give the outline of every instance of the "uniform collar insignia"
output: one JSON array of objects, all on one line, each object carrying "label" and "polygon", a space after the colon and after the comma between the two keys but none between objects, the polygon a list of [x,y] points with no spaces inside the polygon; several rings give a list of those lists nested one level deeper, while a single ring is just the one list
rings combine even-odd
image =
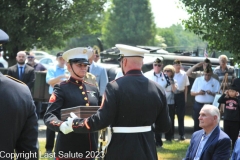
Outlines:
[{"label": "uniform collar insignia", "polygon": [[70,76],[69,81],[77,85],[81,85],[82,83],[82,81],[81,80],[77,80],[72,77],[71,78]]}]

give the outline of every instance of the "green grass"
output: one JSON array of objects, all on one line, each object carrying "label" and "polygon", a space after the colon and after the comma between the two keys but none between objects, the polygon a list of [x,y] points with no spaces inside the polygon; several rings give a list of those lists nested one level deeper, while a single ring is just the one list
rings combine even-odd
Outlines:
[{"label": "green grass", "polygon": [[[163,148],[157,148],[158,160],[182,160],[183,157],[184,159],[187,149],[187,148],[189,144],[189,140],[184,140],[186,141],[171,141],[173,142],[164,141]],[[40,139],[39,141],[40,149],[39,149],[41,156],[39,159],[44,160],[54,160],[54,158],[46,158],[46,155],[44,155],[45,151],[45,141],[44,139]],[[49,156],[51,156],[50,154]]]},{"label": "green grass", "polygon": [[45,139],[39,139],[39,148],[40,146],[39,151],[40,154],[39,155],[39,160],[54,160],[54,158],[48,158],[46,157],[51,157],[51,155],[47,156],[45,153],[45,143],[46,145]]},{"label": "green grass", "polygon": [[184,140],[186,141],[174,141],[170,142],[168,141],[164,141],[163,147],[161,148],[157,148],[158,160],[182,160],[185,156],[187,149],[187,148],[189,145],[189,140]]}]

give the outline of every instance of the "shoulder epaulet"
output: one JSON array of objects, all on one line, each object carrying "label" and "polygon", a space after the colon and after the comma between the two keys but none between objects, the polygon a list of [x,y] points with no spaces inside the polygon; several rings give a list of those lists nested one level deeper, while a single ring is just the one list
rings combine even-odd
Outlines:
[{"label": "shoulder epaulet", "polygon": [[25,83],[15,78],[8,75],[4,75],[7,77],[15,81],[24,85],[27,85]]},{"label": "shoulder epaulet", "polygon": [[91,73],[87,72],[86,75],[87,78],[96,79],[96,76]]}]

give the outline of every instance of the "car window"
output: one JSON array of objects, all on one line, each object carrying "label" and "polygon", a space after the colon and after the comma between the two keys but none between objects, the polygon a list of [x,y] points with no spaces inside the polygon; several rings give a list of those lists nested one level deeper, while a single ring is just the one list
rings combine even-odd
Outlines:
[{"label": "car window", "polygon": [[43,56],[43,54],[41,53],[35,53],[35,56]]},{"label": "car window", "polygon": [[47,64],[48,64],[48,59],[42,59],[40,62],[40,63]]},{"label": "car window", "polygon": [[48,59],[48,64],[54,63],[53,62],[53,60],[52,59]]}]

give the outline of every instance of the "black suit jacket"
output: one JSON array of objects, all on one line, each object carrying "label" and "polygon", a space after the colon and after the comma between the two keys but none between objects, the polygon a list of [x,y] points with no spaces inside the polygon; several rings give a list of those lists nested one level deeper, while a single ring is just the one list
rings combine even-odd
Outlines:
[{"label": "black suit jacket", "polygon": [[[26,65],[25,64],[24,72],[22,76],[22,80],[21,81],[25,83],[29,88],[29,89],[33,89],[32,88],[34,84],[35,78],[34,68],[30,67],[32,66]],[[17,63],[16,65],[9,67],[8,70],[7,75],[8,75],[20,80],[19,75]]]},{"label": "black suit jacket", "polygon": [[[38,123],[37,116],[35,110],[35,106],[30,92],[27,86],[14,81],[6,77],[0,72],[0,107],[0,123],[1,121],[0,130],[1,130],[0,135],[0,151],[2,151],[2,156],[6,154],[3,153],[14,153],[14,148],[17,153],[31,153],[32,156],[32,157],[28,159],[34,160],[38,160],[38,150]],[[17,160],[24,160],[28,157],[22,157]],[[0,159],[11,159],[6,157]],[[32,154],[37,154],[33,156]]]}]

